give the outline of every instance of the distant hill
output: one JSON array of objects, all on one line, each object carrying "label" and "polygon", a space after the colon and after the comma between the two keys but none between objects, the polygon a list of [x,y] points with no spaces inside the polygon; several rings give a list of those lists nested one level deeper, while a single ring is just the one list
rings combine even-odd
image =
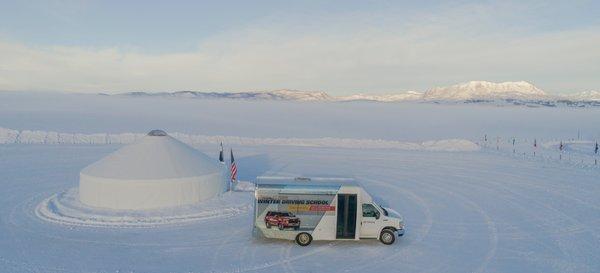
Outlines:
[{"label": "distant hill", "polygon": [[411,91],[380,95],[362,94],[343,96],[332,96],[325,92],[317,91],[305,91],[285,89],[261,92],[256,91],[244,92],[209,92],[187,91],[151,93],[147,92],[133,92],[117,94],[113,96],[142,97],[163,97],[205,99],[233,99],[256,100],[293,101],[332,102],[366,101],[381,102],[403,102],[407,101],[449,103],[486,103],[537,106],[554,106],[561,105],[582,107],[589,106],[600,106],[600,91],[589,91],[566,95],[550,95],[534,85],[524,81],[495,83],[486,81],[471,81],[446,87],[435,87],[425,92]]},{"label": "distant hill", "polygon": [[301,101],[331,101],[335,99],[324,92],[303,91],[282,89],[284,90],[279,90],[264,92],[208,92],[186,91],[152,93],[142,92],[133,92],[118,94],[118,96],[147,97],[177,97],[186,98],[209,99],[236,99],[259,100],[278,100]]},{"label": "distant hill", "polygon": [[415,91],[409,91],[403,93],[383,95],[379,95],[359,94],[347,96],[337,97],[336,98],[337,101],[368,101],[387,102],[410,101],[417,101],[423,99],[423,93]]},{"label": "distant hill", "polygon": [[563,97],[571,100],[578,101],[600,101],[600,92],[598,91],[584,91],[584,92],[568,95],[564,95]]}]

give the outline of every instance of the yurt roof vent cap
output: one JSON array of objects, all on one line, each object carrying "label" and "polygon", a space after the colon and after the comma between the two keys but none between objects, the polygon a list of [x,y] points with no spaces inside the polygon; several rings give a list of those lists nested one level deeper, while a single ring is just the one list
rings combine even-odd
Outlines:
[{"label": "yurt roof vent cap", "polygon": [[152,130],[146,135],[151,136],[167,136],[167,133],[165,131],[156,129],[154,130]]}]

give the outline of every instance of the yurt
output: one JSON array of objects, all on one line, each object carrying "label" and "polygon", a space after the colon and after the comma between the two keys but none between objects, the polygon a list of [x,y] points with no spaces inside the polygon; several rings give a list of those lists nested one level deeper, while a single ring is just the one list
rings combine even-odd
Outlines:
[{"label": "yurt", "polygon": [[215,160],[195,149],[177,140],[160,130],[153,130],[136,142],[120,149],[83,169],[80,173],[79,193],[80,201],[84,204],[95,207],[126,210],[154,209],[191,204],[215,197],[226,190],[227,184],[224,173],[224,167]]}]

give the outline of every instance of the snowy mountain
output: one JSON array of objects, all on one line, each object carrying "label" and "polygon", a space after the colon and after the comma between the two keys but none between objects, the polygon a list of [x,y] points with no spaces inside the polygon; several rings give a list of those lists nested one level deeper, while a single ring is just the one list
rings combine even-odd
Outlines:
[{"label": "snowy mountain", "polygon": [[439,87],[433,88],[424,93],[415,91],[411,91],[399,94],[383,95],[372,95],[362,94],[340,97],[336,97],[336,101],[349,101],[362,100],[386,102],[429,100],[457,101],[474,100],[484,100],[525,99],[529,100],[533,99],[548,100],[552,98],[543,91],[532,84],[524,81],[514,82],[506,82],[498,83],[483,81],[470,81],[470,82],[458,84],[446,87]]},{"label": "snowy mountain", "polygon": [[176,97],[187,98],[210,99],[236,99],[259,100],[278,100],[301,101],[330,101],[335,99],[325,92],[311,91],[303,91],[282,89],[280,90],[261,92],[208,92],[186,91],[179,91],[170,93],[166,92],[155,93],[139,92],[132,92],[120,94],[118,95],[122,96],[149,97]]},{"label": "snowy mountain", "polygon": [[422,92],[413,91],[409,91],[404,93],[383,95],[377,95],[359,94],[347,96],[336,97],[336,101],[366,101],[387,102],[410,101],[421,100],[423,96]]},{"label": "snowy mountain", "polygon": [[424,93],[423,98],[425,100],[445,100],[454,101],[480,99],[490,100],[501,99],[546,99],[550,97],[542,90],[530,83],[524,81],[514,82],[506,82],[498,83],[483,81],[470,81],[470,82],[454,85],[447,87],[436,87]]},{"label": "snowy mountain", "polygon": [[568,95],[563,95],[564,98],[574,101],[600,101],[600,91],[585,91],[579,93]]},{"label": "snowy mountain", "polygon": [[282,89],[278,90],[261,92],[205,92],[189,91],[165,92],[154,93],[140,92],[133,92],[118,94],[119,96],[142,97],[173,97],[186,98],[209,99],[236,99],[259,100],[272,100],[295,101],[371,101],[386,102],[409,101],[420,100],[424,93],[413,91],[409,91],[404,93],[383,95],[377,95],[359,94],[347,96],[332,96],[325,92],[315,91],[305,91]]}]

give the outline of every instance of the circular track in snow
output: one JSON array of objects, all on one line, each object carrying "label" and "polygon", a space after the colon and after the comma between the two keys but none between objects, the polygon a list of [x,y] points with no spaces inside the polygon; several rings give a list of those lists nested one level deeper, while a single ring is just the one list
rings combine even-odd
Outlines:
[{"label": "circular track in snow", "polygon": [[228,192],[219,197],[196,204],[169,208],[149,210],[115,210],[90,207],[79,201],[77,188],[72,188],[61,193],[55,194],[44,200],[34,208],[36,216],[47,221],[59,224],[74,226],[107,227],[125,228],[132,227],[152,227],[162,225],[177,225],[217,218],[228,218],[243,213],[247,213],[252,207],[252,195],[242,192]]}]

